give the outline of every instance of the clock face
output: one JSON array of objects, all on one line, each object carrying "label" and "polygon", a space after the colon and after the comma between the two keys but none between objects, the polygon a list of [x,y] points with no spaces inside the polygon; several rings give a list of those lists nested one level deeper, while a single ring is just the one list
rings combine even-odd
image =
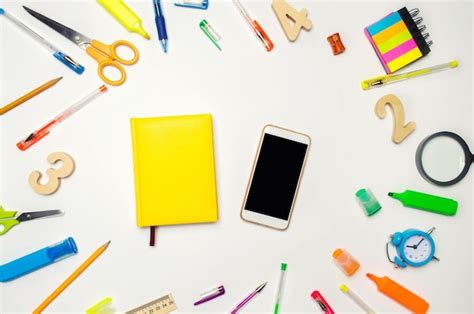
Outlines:
[{"label": "clock face", "polygon": [[433,248],[430,241],[425,237],[421,235],[413,235],[408,238],[405,242],[403,246],[403,252],[407,261],[415,264],[422,263],[432,258],[432,252]]}]

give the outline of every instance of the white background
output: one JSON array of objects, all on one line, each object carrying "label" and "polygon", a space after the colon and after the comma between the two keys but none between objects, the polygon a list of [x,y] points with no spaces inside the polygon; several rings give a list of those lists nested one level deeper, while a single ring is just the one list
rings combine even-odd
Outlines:
[{"label": "white background", "polygon": [[[96,62],[70,42],[27,14],[16,1],[1,2],[2,6],[84,64],[87,71],[80,77],[59,63],[40,46],[1,16],[1,102],[2,106],[53,77],[65,76],[55,87],[1,117],[1,202],[6,208],[28,210],[61,208],[66,216],[21,224],[0,239],[1,264],[70,236],[76,240],[80,254],[11,282],[0,284],[0,312],[30,312],[101,244],[112,239],[110,248],[46,309],[52,312],[81,312],[108,295],[122,312],[171,292],[181,312],[222,312],[229,311],[263,281],[269,284],[244,310],[249,313],[273,311],[280,261],[289,263],[281,312],[319,312],[309,295],[317,288],[337,312],[359,312],[359,308],[337,289],[344,282],[380,312],[407,312],[404,308],[376,291],[376,286],[365,277],[365,272],[388,276],[424,297],[431,305],[431,312],[472,312],[472,280],[473,169],[461,183],[448,188],[435,187],[422,179],[416,170],[414,156],[417,145],[427,135],[443,130],[455,131],[474,149],[472,102],[472,25],[473,7],[471,2],[420,3],[292,2],[297,8],[307,7],[314,26],[310,32],[303,31],[295,43],[288,43],[268,1],[243,1],[251,14],[258,20],[276,44],[273,52],[266,53],[231,3],[212,1],[208,11],[179,8],[164,2],[171,51],[165,56],[158,43],[151,1],[127,2],[141,17],[153,40],[147,41],[123,28],[96,1],[36,1],[29,6],[107,44],[119,39],[131,40],[141,52],[139,64],[125,68],[129,78],[122,87],[114,87],[24,153],[18,150],[14,144],[69,105],[103,84],[96,74]],[[158,229],[156,248],[148,248],[148,230],[136,228],[133,172],[129,118],[162,116],[211,112],[214,119],[215,152],[219,202],[219,222],[212,224],[165,227]],[[282,232],[243,222],[238,215],[262,127],[268,122],[310,134],[313,144],[289,230]],[[419,8],[434,42],[431,53],[405,70],[411,70],[459,59],[460,66],[456,69],[364,92],[359,81],[384,73],[363,31],[363,27],[404,6]],[[386,259],[384,246],[390,233],[411,228],[427,229],[436,226],[433,236],[440,260],[418,269],[395,270]],[[73,156],[78,167],[52,196],[39,196],[28,186],[27,177],[32,170],[46,170],[49,153],[62,150]],[[413,189],[459,200],[458,214],[452,218],[402,207],[398,201],[388,198],[386,192]],[[382,95],[395,93],[404,104],[407,121],[416,121],[417,130],[398,146],[391,142],[392,116],[380,121],[374,114],[374,105]],[[349,279],[331,261],[332,250],[342,246],[360,261],[362,269]],[[357,205],[354,194],[361,187],[370,187],[384,208],[369,219]],[[203,290],[222,283],[228,292],[222,297],[195,308],[192,304]],[[197,27],[203,17],[222,35],[223,52],[219,52]],[[334,57],[325,37],[339,31],[347,51]]]}]

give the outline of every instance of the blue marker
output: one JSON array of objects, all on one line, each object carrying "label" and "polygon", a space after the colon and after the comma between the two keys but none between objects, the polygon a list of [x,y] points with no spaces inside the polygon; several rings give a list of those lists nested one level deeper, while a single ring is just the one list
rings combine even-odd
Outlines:
[{"label": "blue marker", "polygon": [[70,237],[65,240],[56,244],[49,246],[27,255],[0,266],[0,282],[4,282],[13,280],[63,259],[76,254],[78,251],[77,247],[72,237]]}]

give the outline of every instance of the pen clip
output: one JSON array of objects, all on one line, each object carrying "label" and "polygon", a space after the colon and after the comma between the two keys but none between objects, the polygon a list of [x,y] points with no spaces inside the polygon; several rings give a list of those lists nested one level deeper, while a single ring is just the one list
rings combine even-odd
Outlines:
[{"label": "pen clip", "polygon": [[184,7],[189,8],[200,9],[204,10],[208,9],[209,3],[209,1],[207,0],[181,0],[183,1],[175,2],[174,5],[180,7]]}]

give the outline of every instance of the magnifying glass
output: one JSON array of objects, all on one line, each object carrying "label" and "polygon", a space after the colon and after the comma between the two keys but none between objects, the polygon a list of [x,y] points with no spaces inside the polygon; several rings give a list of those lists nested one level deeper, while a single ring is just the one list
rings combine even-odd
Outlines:
[{"label": "magnifying glass", "polygon": [[468,172],[471,165],[474,161],[474,157],[465,141],[458,135],[454,133],[446,131],[442,131],[431,135],[425,138],[419,145],[416,152],[416,165],[419,172],[424,179],[434,184],[441,186],[447,186],[455,184],[464,178]]}]

